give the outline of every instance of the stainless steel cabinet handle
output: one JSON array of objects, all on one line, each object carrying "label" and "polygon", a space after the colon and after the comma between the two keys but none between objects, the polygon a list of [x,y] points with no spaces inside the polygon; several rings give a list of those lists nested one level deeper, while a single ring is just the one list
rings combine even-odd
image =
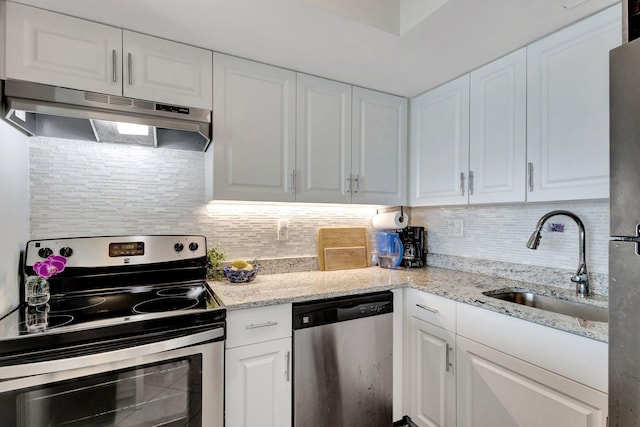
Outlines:
[{"label": "stainless steel cabinet handle", "polygon": [[359,196],[359,192],[360,180],[359,174],[357,175],[356,175],[354,179],[356,186],[355,192],[355,196]]},{"label": "stainless steel cabinet handle", "polygon": [[291,182],[290,187],[290,191],[291,193],[295,193],[296,191],[296,171],[297,170],[293,169],[290,175]]},{"label": "stainless steel cabinet handle", "polygon": [[469,170],[468,185],[468,193],[470,196],[473,195],[474,189],[474,172],[471,170]]},{"label": "stainless steel cabinet handle", "polygon": [[128,58],[127,56],[128,62],[128,79],[129,85],[133,85],[132,74],[132,54],[130,53],[128,53]]},{"label": "stainless steel cabinet handle", "polygon": [[533,174],[533,168],[534,166],[532,162],[528,162],[527,167],[528,167],[527,171],[528,177],[528,182],[529,192],[533,192],[534,191]]},{"label": "stainless steel cabinet handle", "polygon": [[289,382],[290,380],[290,369],[291,355],[290,351],[287,351],[285,356],[286,362],[286,369],[285,373],[286,377],[286,381]]},{"label": "stainless steel cabinet handle", "polygon": [[450,359],[450,353],[453,349],[452,346],[448,345],[450,344],[448,342],[446,345],[446,361],[445,359],[446,367],[446,372],[449,372],[453,365]]},{"label": "stainless steel cabinet handle", "polygon": [[460,191],[462,196],[466,195],[465,194],[465,176],[464,172],[461,172],[460,175]]},{"label": "stainless steel cabinet handle", "polygon": [[349,196],[352,192],[352,176],[350,175],[346,178],[347,182],[347,194],[349,194]]},{"label": "stainless steel cabinet handle", "polygon": [[113,49],[112,52],[112,80],[115,84],[117,81],[117,53],[115,49]]},{"label": "stainless steel cabinet handle", "polygon": [[416,304],[416,306],[420,308],[435,314],[439,313],[439,311],[437,309],[433,308],[420,304]]},{"label": "stainless steel cabinet handle", "polygon": [[278,325],[278,322],[268,321],[268,322],[257,324],[250,324],[246,326],[246,329],[253,329],[267,327],[274,326]]}]

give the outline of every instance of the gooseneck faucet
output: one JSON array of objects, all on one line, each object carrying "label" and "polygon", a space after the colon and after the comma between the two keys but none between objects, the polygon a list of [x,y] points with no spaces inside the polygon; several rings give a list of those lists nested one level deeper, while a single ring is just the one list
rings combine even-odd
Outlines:
[{"label": "gooseneck faucet", "polygon": [[530,249],[536,250],[539,245],[541,237],[541,230],[547,220],[552,217],[558,215],[563,215],[572,219],[577,223],[579,231],[579,265],[575,275],[571,277],[571,281],[576,283],[576,293],[581,296],[586,296],[590,294],[590,287],[588,271],[586,261],[586,249],[585,238],[586,234],[584,225],[578,216],[569,211],[561,210],[556,210],[547,213],[540,218],[536,226],[536,230],[533,232],[526,245]]}]

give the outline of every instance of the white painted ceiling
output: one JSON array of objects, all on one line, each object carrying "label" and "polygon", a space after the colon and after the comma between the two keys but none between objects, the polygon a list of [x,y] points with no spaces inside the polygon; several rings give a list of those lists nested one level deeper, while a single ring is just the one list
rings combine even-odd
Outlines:
[{"label": "white painted ceiling", "polygon": [[206,48],[213,50],[377,90],[409,97],[414,96],[508,53],[554,31],[619,1],[615,0],[450,0],[402,35],[396,35],[328,11],[307,1],[292,0],[19,0],[19,2]]}]

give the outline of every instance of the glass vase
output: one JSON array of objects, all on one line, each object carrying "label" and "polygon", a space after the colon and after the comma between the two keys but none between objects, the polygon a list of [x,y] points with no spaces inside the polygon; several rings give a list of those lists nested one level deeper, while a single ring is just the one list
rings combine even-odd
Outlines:
[{"label": "glass vase", "polygon": [[39,306],[48,302],[50,298],[50,293],[49,284],[48,280],[39,276],[29,276],[27,279],[25,289],[25,293],[27,304],[30,306]]}]

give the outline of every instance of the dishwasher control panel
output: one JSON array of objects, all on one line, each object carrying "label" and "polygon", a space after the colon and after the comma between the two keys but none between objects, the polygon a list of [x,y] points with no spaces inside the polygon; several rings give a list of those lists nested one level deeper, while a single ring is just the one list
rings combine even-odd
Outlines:
[{"label": "dishwasher control panel", "polygon": [[305,303],[293,304],[293,328],[294,330],[361,318],[389,313],[393,313],[393,293],[389,292],[371,294],[346,297],[342,297]]}]

